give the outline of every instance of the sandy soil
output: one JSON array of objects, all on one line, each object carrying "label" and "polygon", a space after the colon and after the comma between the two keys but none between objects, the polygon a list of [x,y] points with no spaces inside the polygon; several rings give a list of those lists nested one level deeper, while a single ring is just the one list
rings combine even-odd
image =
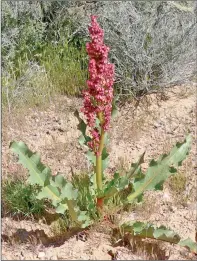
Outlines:
[{"label": "sandy soil", "polygon": [[[193,136],[193,145],[189,156],[179,171],[186,176],[185,190],[177,194],[170,188],[170,181],[165,182],[164,191],[146,193],[143,205],[137,207],[134,211],[121,214],[121,220],[146,220],[159,225],[163,224],[173,229],[185,238],[189,237],[195,241],[196,221],[196,155],[195,138],[196,124],[195,120],[196,106],[195,87],[178,86],[166,91],[165,95],[149,95],[138,102],[134,100],[119,108],[118,114],[111,124],[110,137],[110,164],[106,172],[110,175],[116,169],[124,170],[129,168],[130,164],[137,161],[138,157],[146,150],[145,162],[142,167],[146,168],[150,158],[156,158],[161,154],[169,151],[176,141],[182,141],[189,130]],[[77,120],[74,115],[74,110],[81,108],[82,100],[75,98],[62,97],[57,97],[48,106],[41,108],[31,108],[18,112],[4,113],[3,117],[2,142],[2,162],[3,178],[10,176],[26,176],[26,171],[16,163],[16,159],[10,154],[9,143],[13,140],[22,140],[29,146],[32,151],[39,151],[42,156],[42,161],[52,169],[53,173],[62,172],[69,178],[72,169],[77,173],[90,168],[82,149],[78,143],[80,133],[77,129]],[[50,227],[42,222],[37,222],[29,220],[14,220],[10,217],[2,217],[2,228],[3,239],[2,248],[2,255],[4,260],[14,259],[19,260],[35,260],[39,259],[46,260],[80,260],[113,260],[110,251],[116,254],[116,260],[138,260],[143,259],[168,260],[179,259],[177,260],[196,259],[193,255],[183,248],[165,243],[151,243],[151,251],[148,250],[147,243],[142,243],[142,247],[134,247],[135,244],[130,241],[130,246],[112,246],[111,235],[109,231],[105,231],[106,224],[98,224],[96,228],[90,229],[85,242],[78,240],[74,234],[68,239],[54,240],[49,242],[45,239],[52,237]]]}]

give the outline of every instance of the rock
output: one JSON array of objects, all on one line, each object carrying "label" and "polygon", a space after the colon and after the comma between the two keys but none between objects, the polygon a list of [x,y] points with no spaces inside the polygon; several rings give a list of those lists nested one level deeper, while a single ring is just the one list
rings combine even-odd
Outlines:
[{"label": "rock", "polygon": [[44,253],[46,252],[39,252],[37,256],[39,258],[44,258],[46,254]]},{"label": "rock", "polygon": [[164,200],[167,201],[172,201],[172,198],[169,192],[170,191],[165,191],[163,195]]}]

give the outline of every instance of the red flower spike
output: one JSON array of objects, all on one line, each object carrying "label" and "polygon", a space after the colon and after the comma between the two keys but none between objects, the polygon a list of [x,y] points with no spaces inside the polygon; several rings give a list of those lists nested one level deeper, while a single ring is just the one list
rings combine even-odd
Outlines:
[{"label": "red flower spike", "polygon": [[86,49],[89,56],[89,68],[88,66],[89,74],[89,79],[87,82],[88,89],[83,92],[84,100],[84,105],[82,111],[86,117],[88,126],[93,130],[91,130],[92,140],[88,144],[90,148],[94,151],[96,156],[98,153],[100,135],[99,131],[95,126],[95,120],[99,113],[102,115],[102,121],[101,126],[106,132],[109,128],[112,106],[113,95],[114,73],[114,65],[109,63],[108,58],[108,54],[110,49],[103,43],[104,37],[104,31],[102,30],[97,22],[97,16],[91,16],[91,26],[89,27],[89,31],[91,39],[91,42],[86,44]]}]

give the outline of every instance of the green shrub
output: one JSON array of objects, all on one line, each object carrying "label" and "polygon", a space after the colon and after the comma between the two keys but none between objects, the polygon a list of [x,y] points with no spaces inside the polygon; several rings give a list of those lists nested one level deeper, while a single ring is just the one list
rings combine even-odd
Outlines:
[{"label": "green shrub", "polygon": [[57,12],[61,6],[57,1],[51,4],[43,3],[27,3],[23,2],[17,3],[12,3],[4,2],[2,6],[2,97],[3,107],[11,109],[11,108],[21,106],[33,106],[42,103],[46,104],[51,96],[59,93],[70,95],[79,95],[80,91],[84,88],[85,82],[87,78],[87,57],[85,49],[85,42],[83,38],[74,33],[76,29],[73,24],[72,19],[66,16],[65,12],[61,12],[61,19]]},{"label": "green shrub", "polygon": [[3,71],[2,76],[2,98],[3,106],[9,108],[26,104],[30,106],[38,105],[42,103],[46,103],[50,97],[56,94],[79,95],[82,89],[85,88],[85,84],[87,77],[87,58],[84,45],[78,48],[74,42],[69,44],[67,40],[65,43],[52,44],[47,44],[40,49],[32,52],[31,57],[26,56],[26,60],[19,57],[14,67],[11,66],[7,68],[7,71]]},{"label": "green shrub", "polygon": [[20,214],[24,216],[28,217],[32,215],[40,215],[44,212],[45,208],[45,201],[36,199],[36,196],[38,192],[39,191],[38,186],[33,186],[29,184],[24,183],[23,181],[17,180],[16,181],[4,180],[2,186],[2,199],[4,207],[6,212],[10,213],[14,216]]},{"label": "green shrub", "polygon": [[77,48],[72,44],[68,44],[68,40],[64,43],[60,43],[56,45],[52,44],[47,45],[43,51],[40,55],[40,62],[46,69],[47,74],[52,85],[52,93],[58,93],[72,95],[79,95],[81,91],[84,87],[87,77],[87,57],[84,46],[82,46],[81,50]]}]

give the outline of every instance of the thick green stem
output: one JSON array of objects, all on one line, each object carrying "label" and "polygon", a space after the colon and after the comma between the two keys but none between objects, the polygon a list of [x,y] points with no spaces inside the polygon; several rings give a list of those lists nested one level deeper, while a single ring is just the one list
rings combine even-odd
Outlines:
[{"label": "thick green stem", "polygon": [[100,192],[102,189],[102,153],[104,146],[104,136],[105,134],[103,129],[101,127],[101,135],[99,148],[98,152],[99,155],[96,156],[96,176],[97,188]]}]

